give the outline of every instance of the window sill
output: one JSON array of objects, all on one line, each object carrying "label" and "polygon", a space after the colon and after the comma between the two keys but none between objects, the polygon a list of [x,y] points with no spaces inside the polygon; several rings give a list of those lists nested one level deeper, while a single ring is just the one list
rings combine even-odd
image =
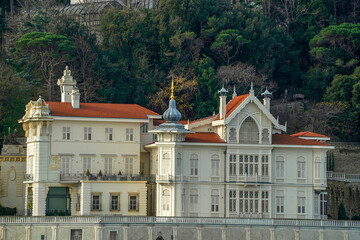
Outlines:
[{"label": "window sill", "polygon": [[139,212],[139,210],[128,210],[128,212]]},{"label": "window sill", "polygon": [[90,210],[93,212],[101,212],[103,210]]}]

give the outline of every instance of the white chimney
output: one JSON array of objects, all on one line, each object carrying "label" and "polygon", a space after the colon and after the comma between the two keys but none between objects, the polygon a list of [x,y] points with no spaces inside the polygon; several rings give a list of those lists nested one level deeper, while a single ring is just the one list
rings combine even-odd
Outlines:
[{"label": "white chimney", "polygon": [[75,109],[79,109],[80,107],[80,95],[79,91],[76,87],[72,90],[71,95],[71,100],[72,108]]},{"label": "white chimney", "polygon": [[260,95],[263,95],[264,96],[263,103],[265,107],[269,112],[270,110],[270,104],[272,93],[267,90],[267,87],[265,91],[265,92]]},{"label": "white chimney", "polygon": [[67,65],[64,71],[64,76],[63,74],[62,78],[58,79],[57,84],[58,85],[60,86],[61,94],[61,102],[71,102],[71,98],[70,94],[71,94],[73,89],[76,85],[76,82],[71,75],[71,71],[69,69]]},{"label": "white chimney", "polygon": [[220,105],[219,109],[220,119],[224,119],[226,115],[226,96],[227,98],[226,94],[229,92],[223,87],[219,92],[220,96]]}]

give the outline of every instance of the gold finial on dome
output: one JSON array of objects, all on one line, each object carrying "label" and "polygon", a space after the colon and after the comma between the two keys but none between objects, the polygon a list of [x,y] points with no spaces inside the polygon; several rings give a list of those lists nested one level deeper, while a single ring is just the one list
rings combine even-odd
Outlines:
[{"label": "gold finial on dome", "polygon": [[174,100],[174,77],[172,73],[172,77],[171,92],[171,100]]}]

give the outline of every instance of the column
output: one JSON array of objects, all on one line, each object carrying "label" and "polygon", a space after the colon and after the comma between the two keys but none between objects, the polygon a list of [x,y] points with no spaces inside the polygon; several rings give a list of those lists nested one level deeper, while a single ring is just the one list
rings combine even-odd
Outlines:
[{"label": "column", "polygon": [[47,193],[44,184],[38,183],[34,183],[33,186],[33,216],[45,216],[46,212],[46,195]]},{"label": "column", "polygon": [[25,204],[24,211],[24,215],[27,216],[28,216],[28,187],[26,183],[25,188],[25,192],[24,201],[25,199],[24,204]]},{"label": "column", "polygon": [[199,227],[197,227],[197,240],[202,240],[202,230],[201,226]]},{"label": "column", "polygon": [[318,231],[319,233],[319,240],[323,240],[323,229],[319,229]]},{"label": "column", "polygon": [[57,226],[53,226],[51,227],[52,231],[52,240],[57,240]]},{"label": "column", "polygon": [[0,239],[2,240],[6,240],[6,228],[3,226],[1,226],[0,229]]},{"label": "column", "polygon": [[250,240],[250,228],[248,227],[244,229],[246,230],[246,240]]},{"label": "column", "polygon": [[270,234],[270,240],[275,240],[274,228],[269,228]]},{"label": "column", "polygon": [[152,236],[153,228],[152,226],[149,226],[147,227],[148,231],[148,240],[152,240]]},{"label": "column", "polygon": [[81,196],[80,211],[80,215],[90,215],[91,211],[91,191],[90,184],[85,182],[82,182],[81,185]]},{"label": "column", "polygon": [[25,229],[25,236],[26,234],[25,239],[27,240],[31,240],[31,227],[30,226],[26,226]]},{"label": "column", "polygon": [[95,239],[96,240],[102,240],[102,227],[96,226],[94,227]]},{"label": "column", "polygon": [[173,240],[177,240],[177,229],[178,227],[177,226],[172,228],[173,230]]},{"label": "column", "polygon": [[224,227],[220,230],[222,230],[222,240],[226,240],[226,227]]},{"label": "column", "polygon": [[127,231],[128,227],[127,226],[123,226],[123,240],[127,240]]},{"label": "column", "polygon": [[295,240],[299,240],[299,229],[295,228],[297,229],[294,229],[295,236]]}]

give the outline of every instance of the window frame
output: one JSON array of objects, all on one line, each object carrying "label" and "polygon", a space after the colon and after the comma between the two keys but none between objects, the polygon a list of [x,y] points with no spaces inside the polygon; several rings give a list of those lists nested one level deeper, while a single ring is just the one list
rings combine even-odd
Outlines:
[{"label": "window frame", "polygon": [[[195,177],[199,176],[199,158],[198,154],[191,154],[190,157],[190,176]],[[194,157],[195,155],[196,157],[196,158]]]},{"label": "window frame", "polygon": [[62,128],[63,132],[62,136],[62,140],[71,140],[71,127],[67,126],[63,126]]},{"label": "window frame", "polygon": [[134,128],[126,128],[126,141],[129,142],[134,142]]},{"label": "window frame", "polygon": [[[129,192],[128,195],[128,211],[131,212],[139,212],[139,193],[135,192]],[[132,209],[133,206],[131,198],[134,197],[135,197],[135,209]]]},{"label": "window frame", "polygon": [[105,137],[106,141],[114,141],[114,139],[113,128],[105,128]]},{"label": "window frame", "polygon": [[93,137],[92,127],[84,127],[84,140],[87,141],[92,141]]},{"label": "window frame", "polygon": [[[110,198],[109,209],[110,212],[119,212],[120,210],[120,192],[110,192],[109,194]],[[113,201],[112,197],[117,197],[117,207],[115,210],[113,207]]]},{"label": "window frame", "polygon": [[[91,195],[91,211],[97,212],[102,211],[102,193],[100,192],[92,192]],[[98,209],[95,209],[94,206],[95,205],[94,202],[94,197],[99,197]]]},{"label": "window frame", "polygon": [[285,197],[283,196],[276,196],[276,213],[279,214],[284,214],[285,210]]}]

